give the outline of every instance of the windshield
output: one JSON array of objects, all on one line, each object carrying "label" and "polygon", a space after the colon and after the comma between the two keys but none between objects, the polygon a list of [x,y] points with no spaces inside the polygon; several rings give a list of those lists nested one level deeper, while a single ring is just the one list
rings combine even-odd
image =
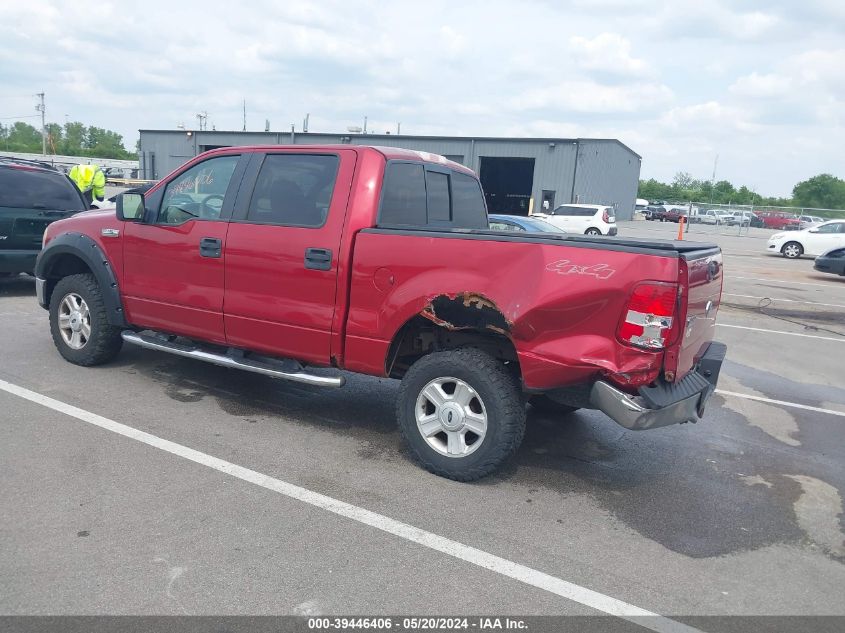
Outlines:
[{"label": "windshield", "polygon": [[73,184],[60,174],[55,172],[25,169],[9,168],[0,170],[0,206],[7,207],[33,209],[44,209],[70,211],[79,211],[87,209],[83,201]]}]

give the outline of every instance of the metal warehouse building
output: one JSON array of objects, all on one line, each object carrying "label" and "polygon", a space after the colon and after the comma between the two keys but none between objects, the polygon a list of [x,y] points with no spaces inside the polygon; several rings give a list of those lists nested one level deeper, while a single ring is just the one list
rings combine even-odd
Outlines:
[{"label": "metal warehouse building", "polygon": [[156,130],[140,130],[140,162],[142,178],[159,179],[203,151],[237,145],[348,144],[391,146],[439,154],[469,167],[480,175],[490,213],[507,213],[527,215],[531,206],[537,211],[546,206],[580,202],[613,206],[620,220],[632,219],[639,180],[641,157],[620,141],[612,139],[495,138],[447,137],[365,134],[278,133],[267,132]]}]

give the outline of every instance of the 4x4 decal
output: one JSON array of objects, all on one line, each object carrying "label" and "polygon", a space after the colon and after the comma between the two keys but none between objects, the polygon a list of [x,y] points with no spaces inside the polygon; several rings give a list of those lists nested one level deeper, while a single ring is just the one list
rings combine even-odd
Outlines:
[{"label": "4x4 decal", "polygon": [[562,275],[573,274],[593,276],[603,280],[611,277],[616,271],[603,263],[586,266],[582,265],[574,264],[569,260],[560,260],[546,265],[546,270],[557,273]]}]

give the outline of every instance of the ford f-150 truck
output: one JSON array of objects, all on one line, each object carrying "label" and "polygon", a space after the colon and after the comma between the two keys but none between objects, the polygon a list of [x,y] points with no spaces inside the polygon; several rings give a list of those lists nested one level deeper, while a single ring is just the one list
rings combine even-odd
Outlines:
[{"label": "ford f-150 truck", "polygon": [[473,171],[439,156],[399,149],[343,145],[224,148],[200,154],[145,193],[119,196],[116,209],[85,212],[49,225],[36,266],[37,301],[48,311],[52,338],[64,359],[86,367],[110,361],[125,343],[320,387],[339,387],[345,382],[341,370],[401,379],[396,410],[399,429],[413,456],[428,470],[465,482],[491,473],[517,449],[524,435],[526,402],[568,413],[578,408],[597,408],[627,429],[638,430],[698,420],[715,386],[726,347],[712,341],[722,282],[722,255],[716,245],[561,234],[507,234],[489,230],[483,192]]}]

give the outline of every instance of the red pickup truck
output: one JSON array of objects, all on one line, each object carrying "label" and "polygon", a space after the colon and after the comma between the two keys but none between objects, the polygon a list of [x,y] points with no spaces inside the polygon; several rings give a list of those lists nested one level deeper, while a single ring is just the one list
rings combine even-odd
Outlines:
[{"label": "red pickup truck", "polygon": [[52,338],[64,359],[84,367],[110,361],[124,342],[221,365],[324,387],[342,387],[344,374],[310,370],[323,367],[401,379],[396,410],[400,431],[415,458],[431,472],[458,480],[474,480],[493,471],[518,448],[524,434],[526,401],[567,413],[582,407],[599,409],[628,429],[644,429],[697,420],[714,389],[726,348],[712,341],[722,285],[722,256],[717,246],[685,242],[489,231],[482,189],[473,171],[435,155],[398,149],[342,145],[226,148],[207,152],[188,162],[145,194],[123,194],[114,209],[85,212],[49,225],[36,266],[38,302],[49,311]]}]

